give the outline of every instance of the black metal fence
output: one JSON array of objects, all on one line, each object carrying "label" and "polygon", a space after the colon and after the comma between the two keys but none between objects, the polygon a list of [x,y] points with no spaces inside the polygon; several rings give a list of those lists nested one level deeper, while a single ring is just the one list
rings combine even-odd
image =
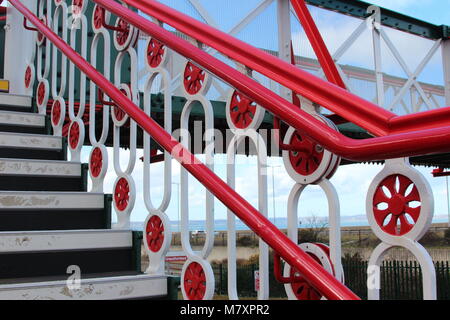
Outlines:
[{"label": "black metal fence", "polygon": [[[384,261],[381,267],[381,287],[380,298],[383,300],[419,300],[423,298],[422,275],[420,265],[415,261]],[[343,262],[345,277],[345,283],[350,289],[363,299],[367,299],[367,269],[368,265],[367,261],[354,260],[350,259]],[[237,286],[240,297],[256,297],[257,293],[255,289],[254,278],[254,274],[258,267],[257,265],[245,265],[237,267]],[[450,266],[448,261],[443,262],[435,262],[437,282],[437,292],[438,300],[450,300]],[[216,280],[216,294],[227,296],[227,269],[226,265],[222,264],[213,266]],[[286,298],[286,294],[283,286],[274,279],[272,267],[270,273],[270,298]]]}]

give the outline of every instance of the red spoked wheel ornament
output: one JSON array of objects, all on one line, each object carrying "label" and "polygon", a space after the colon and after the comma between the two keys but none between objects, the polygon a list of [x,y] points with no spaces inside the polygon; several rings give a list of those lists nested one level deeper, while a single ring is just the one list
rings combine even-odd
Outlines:
[{"label": "red spoked wheel ornament", "polygon": [[[114,115],[116,119],[120,122],[121,121],[125,118],[126,114],[119,106],[115,105],[114,108]],[[126,96],[127,96],[127,92],[123,89],[120,89],[120,93],[121,92]]]},{"label": "red spoked wheel ornament", "polygon": [[[43,45],[46,41],[46,37],[42,33],[38,31],[36,41],[38,46],[39,46]],[[46,25],[47,25],[47,17],[45,15],[40,18],[40,21]]]},{"label": "red spoked wheel ornament", "polygon": [[71,125],[69,131],[69,144],[71,149],[74,150],[79,146],[80,138],[80,127],[77,121],[73,121]]},{"label": "red spoked wheel ornament", "polygon": [[[112,117],[114,122],[116,126],[120,126],[119,127],[124,125],[128,122],[129,118],[127,114],[120,108],[121,107],[113,103],[112,112]],[[122,93],[131,100],[132,99],[132,95],[131,88],[129,84],[121,84],[119,87],[120,92]]]},{"label": "red spoked wheel ornament", "polygon": [[92,177],[96,178],[100,176],[103,166],[103,155],[102,151],[99,147],[95,147],[91,154],[91,156],[89,166]]},{"label": "red spoked wheel ornament", "polygon": [[55,100],[55,102],[53,103],[51,115],[53,125],[56,126],[60,124],[62,111],[61,108],[61,104],[59,100]]},{"label": "red spoked wheel ornament", "polygon": [[48,88],[46,80],[42,80],[44,81],[40,81],[37,87],[36,92],[36,102],[39,108],[46,108],[46,105],[49,92],[48,93]]},{"label": "red spoked wheel ornament", "polygon": [[155,253],[160,251],[163,245],[165,236],[165,231],[164,224],[161,218],[157,215],[153,215],[148,221],[146,227],[146,239],[148,247],[151,251]]},{"label": "red spoked wheel ornament", "polygon": [[206,276],[205,272],[200,264],[196,262],[191,262],[186,269],[183,277],[183,281],[184,291],[186,295],[189,300],[202,300],[205,298],[206,290]]},{"label": "red spoked wheel ornament", "polygon": [[263,119],[264,115],[264,110],[260,107],[252,100],[243,94],[236,90],[234,90],[231,95],[228,101],[226,108],[226,115],[229,126],[234,129],[246,129],[250,128],[257,129],[260,125]]},{"label": "red spoked wheel ornament", "polygon": [[167,49],[163,43],[153,38],[150,38],[150,39],[147,46],[147,64],[152,68],[156,68],[158,67],[165,62],[166,52],[167,54]]},{"label": "red spoked wheel ornament", "polygon": [[[306,135],[290,127],[286,133],[284,140],[281,146],[284,165],[290,177],[298,183],[305,185],[312,184],[318,184],[324,179],[329,179],[333,176],[340,164],[341,159],[336,155],[326,150],[319,144]],[[317,114],[316,117],[331,127],[335,128],[337,127]]]},{"label": "red spoked wheel ornament", "polygon": [[373,199],[373,210],[375,221],[382,230],[388,234],[395,236],[402,236],[410,232],[419,219],[421,211],[421,198],[417,187],[412,180],[405,176],[400,174],[395,174],[387,177],[377,186]]},{"label": "red spoked wheel ornament", "polygon": [[127,208],[130,201],[130,187],[129,183],[127,179],[122,177],[117,181],[114,192],[114,198],[115,204],[118,210],[121,211],[125,211]]},{"label": "red spoked wheel ornament", "polygon": [[76,15],[78,15],[82,13],[84,8],[84,0],[73,0],[72,3],[72,13]]},{"label": "red spoked wheel ornament", "polygon": [[113,37],[114,45],[118,51],[123,51],[127,50],[130,46],[134,47],[136,44],[138,39],[139,31],[128,23],[128,22],[120,18],[121,19],[117,19],[114,28],[115,29]]},{"label": "red spoked wheel ornament", "polygon": [[189,95],[195,95],[205,91],[209,89],[209,75],[203,70],[192,63],[187,61],[184,71],[184,75],[183,82],[185,90]]},{"label": "red spoked wheel ornament", "polygon": [[302,175],[307,176],[313,174],[318,168],[323,159],[324,155],[324,148],[306,136],[301,134],[297,130],[293,135],[291,139],[289,144],[292,149],[289,154],[289,159],[291,164],[295,171]]},{"label": "red spoked wheel ornament", "polygon": [[[285,266],[284,275],[296,281],[284,285],[289,299],[298,300],[322,300],[322,294],[309,284],[309,283],[299,271],[286,264]],[[335,275],[333,265],[329,256],[329,248],[323,248],[324,245],[312,243],[302,243],[299,247],[303,250],[326,270],[331,274]]]},{"label": "red spoked wheel ornament", "polygon": [[31,67],[31,66],[28,65],[25,71],[24,83],[26,88],[30,88],[33,76],[33,71]]},{"label": "red spoked wheel ornament", "polygon": [[110,17],[110,12],[105,10],[105,9],[100,6],[96,4],[94,8],[92,19],[92,24],[94,31],[98,31],[102,29],[103,27],[103,22],[107,24],[109,23]]}]

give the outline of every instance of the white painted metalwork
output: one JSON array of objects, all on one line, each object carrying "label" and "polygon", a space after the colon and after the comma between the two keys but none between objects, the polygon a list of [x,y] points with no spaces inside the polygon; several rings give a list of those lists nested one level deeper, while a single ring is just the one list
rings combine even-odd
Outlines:
[{"label": "white painted metalwork", "polygon": [[[437,296],[436,287],[436,277],[434,265],[431,256],[418,242],[430,228],[434,212],[434,200],[432,190],[426,179],[416,170],[410,166],[408,159],[387,160],[384,168],[374,179],[368,191],[366,202],[367,217],[373,232],[382,242],[372,253],[369,263],[368,274],[370,278],[373,267],[379,268],[385,253],[392,247],[402,247],[410,251],[418,260],[421,266],[423,275],[423,286],[424,300],[435,300]],[[368,298],[374,300],[379,299],[380,285],[380,277],[375,277],[368,289]],[[411,225],[407,233],[393,234],[384,228],[394,221],[396,230],[401,230],[397,223]],[[395,202],[392,206],[396,205],[396,201],[402,201],[406,203],[401,212],[397,212],[397,208],[391,208],[387,201]],[[390,183],[391,188],[383,186],[383,182],[392,177],[397,177],[395,184]],[[375,197],[382,192],[385,199],[383,203],[378,204]],[[386,217],[381,220],[375,214],[378,207]],[[417,210],[418,219],[408,217],[412,210]],[[401,177],[409,179],[406,184],[399,181]],[[394,188],[400,196],[398,200],[393,192]],[[421,202],[414,206],[413,202]],[[395,221],[399,213],[399,221]],[[407,200],[409,195],[411,199]]]}]

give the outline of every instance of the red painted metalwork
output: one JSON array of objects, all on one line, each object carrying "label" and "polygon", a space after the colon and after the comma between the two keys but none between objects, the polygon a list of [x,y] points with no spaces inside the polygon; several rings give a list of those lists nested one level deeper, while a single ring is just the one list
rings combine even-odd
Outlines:
[{"label": "red painted metalwork", "polygon": [[204,298],[206,290],[206,276],[204,271],[202,267],[199,263],[195,262],[191,262],[187,268],[185,272],[184,279],[184,283],[183,283],[186,294],[189,300],[201,300]]},{"label": "red painted metalwork", "polygon": [[[373,199],[373,206],[374,216],[377,223],[386,233],[396,236],[401,236],[407,233],[412,229],[419,218],[421,207],[421,200],[418,189],[408,177],[399,174],[392,175],[383,180],[378,186]],[[417,205],[413,207],[410,203],[416,203]]]},{"label": "red painted metalwork", "polygon": [[78,122],[73,122],[69,130],[69,142],[70,146],[72,149],[76,149],[79,143],[80,135],[80,128]]},{"label": "red painted metalwork", "polygon": [[1,16],[0,19],[0,21],[6,21],[7,20],[7,16]]},{"label": "red painted metalwork", "polygon": [[105,9],[97,5],[96,4],[94,11],[93,16],[94,14],[94,28],[98,30],[99,29],[100,29],[106,24],[105,21]]},{"label": "red painted metalwork", "polygon": [[83,4],[84,0],[73,0],[72,3],[72,10],[74,14],[80,14],[81,11],[83,7]]},{"label": "red painted metalwork", "polygon": [[40,82],[37,88],[37,101],[38,105],[42,105],[43,101],[44,103],[45,93],[46,95],[46,90],[44,82]]},{"label": "red painted metalwork", "polygon": [[327,47],[324,42],[322,37],[308,9],[304,0],[290,0],[292,6],[297,15],[314,51],[327,79],[331,82],[342,88],[346,89],[345,84]]},{"label": "red painted metalwork", "polygon": [[434,169],[432,172],[433,177],[445,177],[450,176],[450,172],[446,171],[442,168],[437,168],[439,169]]},{"label": "red painted metalwork", "polygon": [[119,19],[119,21],[117,25],[117,27],[112,27],[111,26],[107,27],[116,31],[115,37],[116,35],[117,43],[121,46],[125,44],[128,39],[130,35],[130,26],[125,20],[121,19]]},{"label": "red painted metalwork", "polygon": [[190,62],[189,63],[188,62],[184,71],[184,86],[187,92],[192,95],[199,93],[203,86],[206,75],[205,71],[196,66]]},{"label": "red painted metalwork", "polygon": [[324,151],[323,147],[319,145],[307,137],[308,136],[301,135],[297,130],[293,135],[289,144],[293,150],[290,151],[289,158],[293,168],[298,173],[304,176],[312,175],[318,168],[322,160],[324,155]]},{"label": "red painted metalwork", "polygon": [[[228,57],[260,73],[290,89],[301,94],[306,98],[332,111],[348,121],[356,124],[373,134],[378,136],[450,126],[450,108],[443,108],[406,116],[399,116],[363,99],[332,83],[325,81],[246,43],[156,1],[146,0],[123,0],[128,4],[184,33],[206,45],[214,48]],[[209,70],[210,63],[195,59],[194,55],[185,50],[183,55],[193,60],[204,68]],[[171,48],[179,52],[174,46],[170,45]],[[253,97],[250,93],[242,92],[247,95]],[[258,100],[258,104],[262,105]]]},{"label": "red painted metalwork", "polygon": [[60,101],[56,100],[57,101],[54,101],[52,108],[52,114],[51,112],[53,126],[54,125],[58,125],[61,119],[61,106]]},{"label": "red painted metalwork", "polygon": [[257,107],[256,103],[244,95],[239,92],[235,90],[232,96],[231,100],[230,109],[230,113],[231,119],[236,128],[245,129],[249,127],[252,122],[256,112]]},{"label": "red painted metalwork", "polygon": [[27,66],[25,73],[25,77],[24,81],[26,89],[27,87],[28,89],[31,83],[32,71],[32,70],[30,66]]},{"label": "red painted metalwork", "polygon": [[147,244],[149,248],[152,252],[159,252],[162,247],[164,239],[164,231],[165,231],[163,222],[159,216],[153,215],[149,220],[146,227],[146,238]]},{"label": "red painted metalwork", "polygon": [[[358,297],[326,271],[259,212],[241,196],[195,157],[142,110],[121,93],[118,89],[43,23],[18,0],[10,0],[11,4],[25,16],[58,48],[83,72],[114,101],[163,148],[169,152],[178,161],[213,194],[243,221],[260,237],[282,256],[285,261],[300,271],[311,284],[315,288],[329,299],[358,299]],[[138,28],[149,34],[156,34],[158,39],[165,39],[166,44],[185,47],[189,51],[194,47],[182,42],[179,38],[149,22],[144,18],[115,2],[107,0],[93,0],[115,14],[133,22]],[[325,135],[330,128],[306,114],[306,119],[300,117],[293,125],[301,127],[312,119],[311,126],[316,130],[320,130],[320,135]],[[346,151],[357,153],[359,148],[352,147]],[[333,135],[327,136],[327,140],[332,140],[337,134],[333,131]],[[261,98],[265,95],[258,95],[258,100],[265,103]],[[230,77],[238,76],[243,74],[237,72]],[[249,82],[244,75],[244,85]],[[294,107],[298,118],[298,107]],[[262,86],[255,91],[266,89]],[[373,144],[369,149],[373,152]],[[288,103],[287,108],[293,108]],[[383,146],[388,144],[383,140]],[[342,142],[337,139],[334,143]],[[236,82],[240,82],[239,76]],[[371,143],[376,139],[370,139]]]},{"label": "red painted metalwork", "polygon": [[116,184],[116,186],[114,192],[114,199],[116,206],[119,211],[124,211],[127,207],[129,202],[130,196],[129,191],[130,193],[130,187],[128,181],[124,178],[120,178]]},{"label": "red painted metalwork", "polygon": [[103,165],[103,157],[101,149],[97,146],[92,152],[91,158],[90,161],[90,167],[91,173],[94,178],[96,178],[100,175]]},{"label": "red painted metalwork", "polygon": [[157,40],[152,38],[149,42],[147,49],[147,60],[149,65],[153,68],[157,68],[161,63],[166,50],[164,44]]}]

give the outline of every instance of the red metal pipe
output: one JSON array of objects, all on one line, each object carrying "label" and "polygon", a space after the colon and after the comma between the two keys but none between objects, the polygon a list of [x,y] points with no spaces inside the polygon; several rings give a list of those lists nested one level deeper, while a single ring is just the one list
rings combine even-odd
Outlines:
[{"label": "red metal pipe", "polygon": [[7,16],[1,16],[0,19],[0,21],[6,21],[7,20]]},{"label": "red metal pipe", "polygon": [[[231,188],[219,177],[198,160],[176,140],[143,111],[133,103],[117,88],[42,22],[18,0],[10,0],[11,4],[25,16],[33,24],[83,72],[113,100],[166,150],[178,161],[213,194],[242,220],[287,261],[291,265],[299,270],[311,284],[316,289],[329,299],[350,300],[360,299],[303,251],[283,233],[235,191]],[[123,17],[128,21],[138,19],[142,23],[146,20],[114,1],[96,0],[96,2],[104,6],[117,15]]]},{"label": "red metal pipe", "polygon": [[327,47],[308,9],[304,0],[290,0],[292,6],[295,11],[316,55],[328,81],[333,83],[346,90],[345,84]]},{"label": "red metal pipe", "polygon": [[215,49],[234,60],[239,62],[260,73],[332,111],[348,121],[356,124],[377,136],[421,130],[425,130],[443,126],[450,126],[450,107],[439,109],[440,118],[436,119],[432,116],[424,116],[431,111],[426,111],[420,115],[398,116],[335,85],[323,80],[246,43],[156,1],[148,0],[123,0],[124,2],[161,21]]}]

